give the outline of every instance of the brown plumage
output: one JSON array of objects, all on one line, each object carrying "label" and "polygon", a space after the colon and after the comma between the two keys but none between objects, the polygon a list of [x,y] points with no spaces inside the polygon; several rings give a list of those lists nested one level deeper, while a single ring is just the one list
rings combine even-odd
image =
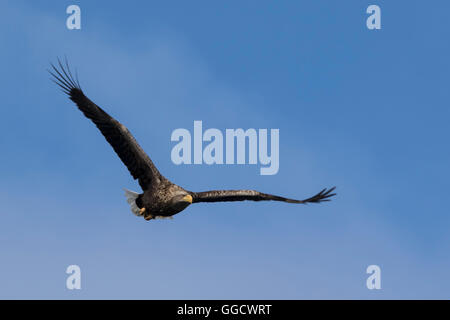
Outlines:
[{"label": "brown plumage", "polygon": [[139,216],[143,216],[147,220],[160,217],[169,217],[183,210],[192,203],[207,202],[240,201],[248,200],[257,201],[265,201],[269,200],[300,204],[317,203],[331,200],[329,198],[335,195],[334,191],[335,187],[328,189],[324,189],[313,197],[303,200],[295,200],[251,190],[216,190],[201,192],[194,192],[188,191],[166,179],[158,170],[148,156],[142,149],[127,128],[108,114],[88,98],[84,94],[78,81],[78,77],[73,75],[66,60],[64,66],[58,58],[58,68],[52,64],[49,72],[53,77],[53,81],[62,89],[84,114],[88,118],[95,124],[128,169],[133,178],[138,180],[143,192],[139,194],[126,190],[127,200],[131,206],[132,212]]}]

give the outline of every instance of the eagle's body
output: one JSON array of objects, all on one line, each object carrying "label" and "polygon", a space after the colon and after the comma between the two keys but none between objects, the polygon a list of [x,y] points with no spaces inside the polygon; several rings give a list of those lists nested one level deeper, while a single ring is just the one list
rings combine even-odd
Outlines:
[{"label": "eagle's body", "polygon": [[172,199],[176,196],[187,197],[186,200],[189,200],[189,192],[177,185],[164,178],[159,184],[152,185],[140,195],[136,202],[139,208],[145,207],[149,214],[148,216],[144,215],[147,218],[151,218],[151,216],[160,217],[166,217],[171,216],[185,209],[190,204],[189,201],[174,202],[173,204]]},{"label": "eagle's body", "polygon": [[83,113],[89,119],[94,123],[126,166],[133,178],[138,180],[143,192],[139,194],[126,190],[126,197],[133,213],[146,219],[169,217],[183,210],[192,203],[205,202],[237,201],[250,200],[255,201],[270,200],[301,204],[322,202],[336,194],[330,193],[336,188],[324,189],[313,197],[303,200],[296,200],[263,193],[253,190],[217,190],[201,192],[190,192],[171,182],[162,175],[125,126],[120,123],[109,115],[102,109],[85,96],[77,80],[72,74],[67,62],[64,67],[58,59],[60,70],[52,65],[53,71],[49,71],[54,77],[53,81],[64,91]]}]

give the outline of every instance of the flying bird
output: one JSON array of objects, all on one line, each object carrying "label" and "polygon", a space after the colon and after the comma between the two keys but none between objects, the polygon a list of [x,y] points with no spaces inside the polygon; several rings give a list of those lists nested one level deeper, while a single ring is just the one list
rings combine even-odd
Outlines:
[{"label": "flying bird", "polygon": [[51,64],[51,70],[47,70],[52,76],[52,80],[62,89],[77,106],[82,113],[94,123],[126,166],[133,178],[137,180],[144,193],[137,193],[125,189],[125,195],[133,213],[138,216],[142,216],[146,220],[170,217],[180,212],[193,203],[208,202],[241,201],[247,200],[258,201],[271,200],[297,204],[318,203],[331,200],[329,198],[335,195],[335,187],[328,189],[324,189],[312,197],[302,200],[297,200],[251,190],[215,190],[200,192],[189,191],[171,182],[161,174],[152,161],[139,145],[128,129],[89,99],[84,93],[79,83],[77,74],[73,75],[66,58],[64,65],[58,58],[58,66]]}]

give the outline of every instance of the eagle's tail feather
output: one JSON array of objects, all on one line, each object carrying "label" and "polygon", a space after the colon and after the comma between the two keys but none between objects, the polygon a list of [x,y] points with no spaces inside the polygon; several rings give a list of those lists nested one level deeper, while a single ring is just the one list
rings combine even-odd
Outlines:
[{"label": "eagle's tail feather", "polygon": [[137,205],[136,202],[137,197],[138,199],[139,194],[135,192],[125,189],[124,188],[126,199],[127,197],[127,202],[130,204],[131,210],[136,216],[141,216],[140,209]]}]

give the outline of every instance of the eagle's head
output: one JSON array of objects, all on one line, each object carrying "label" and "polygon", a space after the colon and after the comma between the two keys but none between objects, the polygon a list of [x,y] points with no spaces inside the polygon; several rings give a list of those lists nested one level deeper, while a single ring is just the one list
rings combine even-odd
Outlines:
[{"label": "eagle's head", "polygon": [[173,212],[177,213],[183,210],[191,204],[192,204],[193,200],[193,199],[192,195],[187,192],[183,190],[178,192],[171,198],[170,203],[170,208]]}]

